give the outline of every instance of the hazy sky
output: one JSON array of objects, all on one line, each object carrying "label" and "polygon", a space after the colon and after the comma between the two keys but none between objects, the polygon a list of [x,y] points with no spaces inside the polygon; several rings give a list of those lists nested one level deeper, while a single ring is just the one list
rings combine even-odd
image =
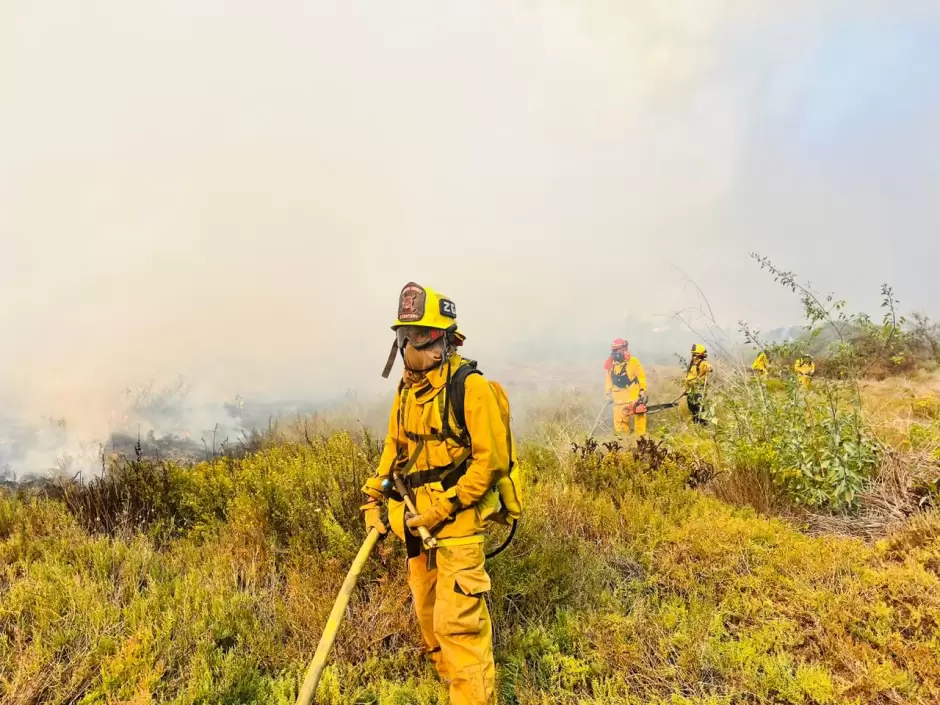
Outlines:
[{"label": "hazy sky", "polygon": [[871,306],[882,280],[893,283],[905,308],[940,310],[940,4],[933,2],[656,0],[343,2],[216,0],[5,0],[0,7],[0,392],[32,404],[91,405],[97,393],[150,376],[180,373],[228,394],[391,387],[380,379],[399,288],[411,278],[438,287],[454,298],[474,351],[506,357],[553,340],[629,336],[628,317],[664,314],[696,302],[677,267],[701,284],[723,321],[746,319],[765,326],[799,321],[798,306],[747,258],[755,249],[860,305]]}]

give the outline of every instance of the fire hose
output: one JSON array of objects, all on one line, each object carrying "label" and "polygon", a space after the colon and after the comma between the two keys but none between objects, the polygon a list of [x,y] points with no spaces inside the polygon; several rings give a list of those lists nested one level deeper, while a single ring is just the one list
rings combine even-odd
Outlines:
[{"label": "fire hose", "polygon": [[358,578],[380,535],[377,529],[373,528],[370,531],[356,556],[330,613],[323,633],[313,658],[307,670],[304,681],[297,698],[296,705],[311,705],[321,676]]},{"label": "fire hose", "polygon": [[[306,672],[304,681],[297,697],[296,705],[312,705],[319,681],[359,576],[379,537],[378,531],[373,527],[370,531],[355,558],[335,601],[313,658]],[[396,489],[400,494],[408,511],[413,514],[417,514],[414,497],[398,472],[394,471],[391,474]],[[437,540],[426,527],[419,527],[418,531],[428,555],[428,569],[436,568],[436,556]]]},{"label": "fire hose", "polygon": [[[312,705],[320,679],[361,571],[372,552],[380,536],[374,527],[368,534],[357,554],[345,579],[331,611],[314,656],[307,669],[303,683],[296,700],[296,705]],[[404,501],[407,510],[412,514],[418,514],[413,493],[403,480],[399,472],[393,470],[391,474],[393,483]],[[424,547],[428,554],[428,570],[436,567],[437,540],[426,527],[419,527],[418,531]],[[491,558],[505,549],[513,539],[518,522],[513,520],[508,537],[504,543],[486,557]]]}]

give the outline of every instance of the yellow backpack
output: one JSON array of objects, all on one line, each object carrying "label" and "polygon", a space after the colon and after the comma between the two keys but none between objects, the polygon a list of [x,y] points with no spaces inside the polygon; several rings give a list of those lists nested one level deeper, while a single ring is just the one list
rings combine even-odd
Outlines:
[{"label": "yellow backpack", "polygon": [[[507,433],[507,441],[510,459],[509,468],[500,476],[495,485],[499,501],[482,510],[485,519],[505,524],[511,519],[515,530],[515,522],[521,517],[523,504],[518,459],[516,453],[516,445],[511,423],[511,413],[509,400],[502,385],[492,380],[487,380],[496,397]],[[445,392],[445,406],[449,405],[457,424],[457,429],[450,428],[449,417],[445,409],[442,413],[445,435],[465,447],[470,448],[470,439],[466,429],[464,403],[466,378],[472,374],[482,374],[477,368],[477,362],[466,359],[452,374]]]}]

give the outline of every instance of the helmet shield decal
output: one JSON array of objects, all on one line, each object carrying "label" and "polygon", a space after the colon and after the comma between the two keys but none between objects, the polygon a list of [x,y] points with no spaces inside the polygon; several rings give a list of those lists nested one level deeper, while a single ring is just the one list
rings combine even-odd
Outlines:
[{"label": "helmet shield decal", "polygon": [[426,301],[427,296],[424,288],[412,282],[406,285],[402,290],[400,295],[398,311],[398,319],[403,322],[418,322],[424,317]]}]

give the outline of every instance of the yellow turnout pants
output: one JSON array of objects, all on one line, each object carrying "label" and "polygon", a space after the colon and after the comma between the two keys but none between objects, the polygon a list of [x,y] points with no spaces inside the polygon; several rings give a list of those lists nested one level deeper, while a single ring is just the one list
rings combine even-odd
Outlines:
[{"label": "yellow turnout pants", "polygon": [[629,435],[635,432],[637,436],[642,436],[646,435],[647,425],[647,414],[635,414],[631,413],[632,403],[622,404],[613,404],[613,424],[615,434],[625,434]]},{"label": "yellow turnout pants", "polygon": [[495,705],[495,672],[490,614],[484,596],[490,590],[491,582],[484,566],[484,551],[482,542],[455,546],[442,546],[437,549],[437,567],[429,572],[427,568],[427,555],[423,552],[415,558],[409,559],[409,580],[421,633],[437,670],[443,681],[449,684],[451,705]]}]

